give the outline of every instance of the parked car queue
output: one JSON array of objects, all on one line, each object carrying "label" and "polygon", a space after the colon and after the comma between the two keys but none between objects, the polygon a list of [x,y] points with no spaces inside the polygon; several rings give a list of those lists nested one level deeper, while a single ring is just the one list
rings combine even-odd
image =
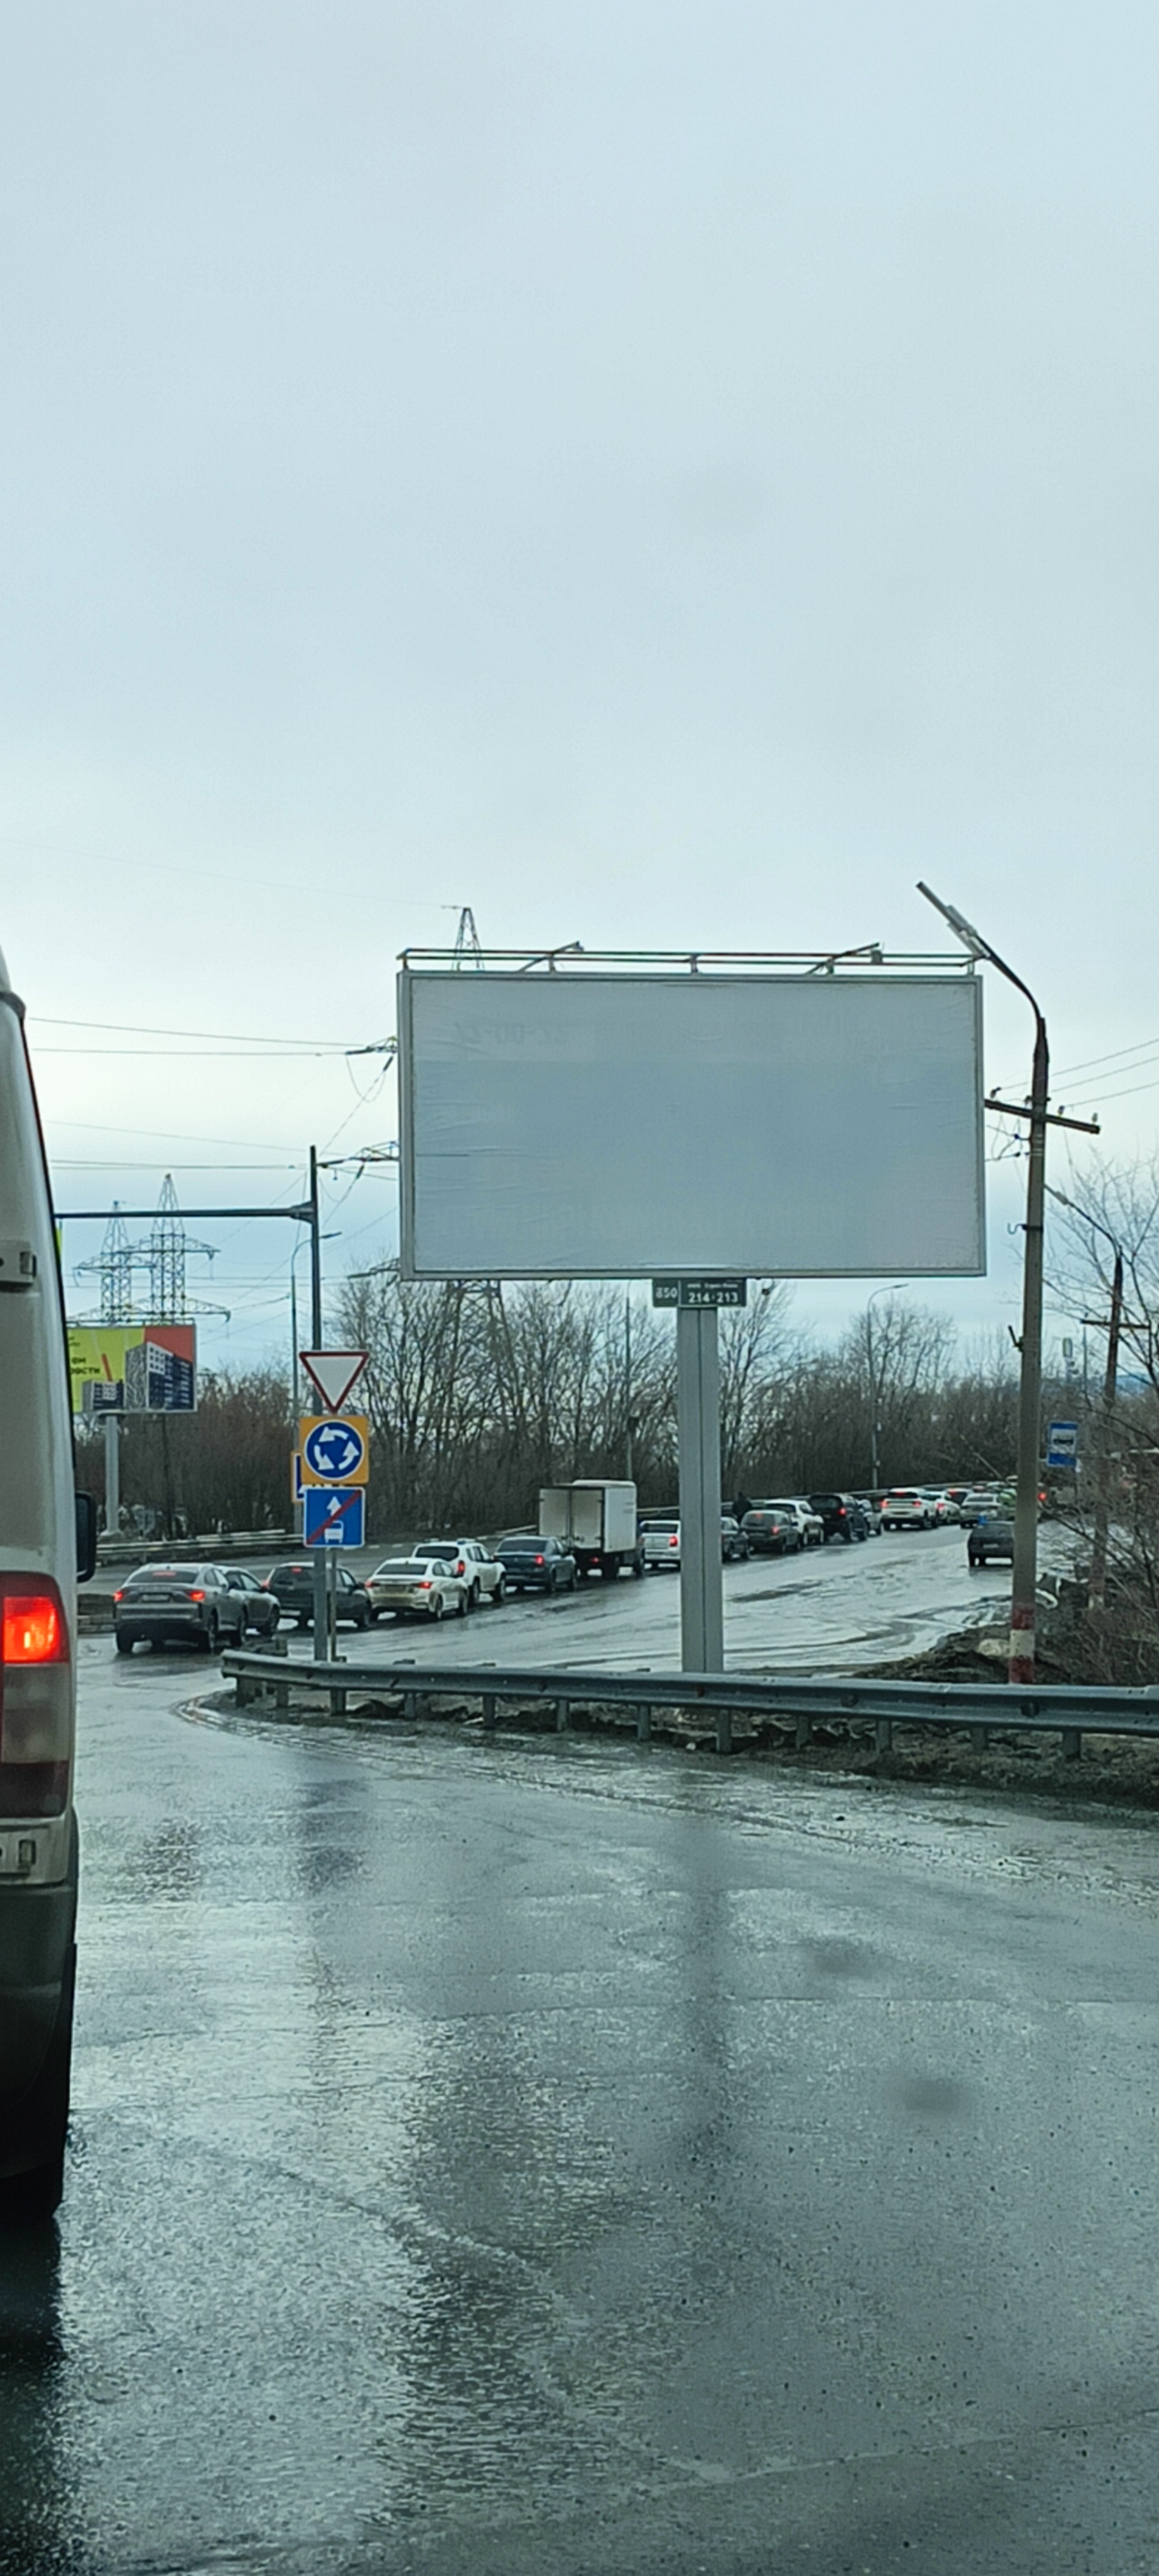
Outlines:
[{"label": "parked car queue", "polygon": [[[390,1613],[396,1620],[467,1615],[481,1606],[499,1607],[510,1592],[573,1593],[582,1577],[575,1557],[559,1539],[525,1531],[508,1534],[492,1546],[478,1538],[423,1540],[404,1554],[386,1558],[360,1581],[340,1562],[332,1572],[336,1621],[364,1631]],[[894,1487],[876,1503],[848,1492],[767,1498],[721,1517],[722,1562],[745,1562],[754,1554],[789,1556],[834,1540],[850,1545],[886,1531],[966,1526],[971,1568],[1012,1552],[1013,1490],[996,1482],[972,1487]],[[278,1563],[262,1581],[246,1569],[212,1564],[152,1564],[136,1569],[114,1595],[115,1650],[127,1657],[137,1644],[191,1644],[210,1654],[274,1635],[284,1616],[305,1631],[313,1620],[315,1563],[308,1557]],[[679,1514],[644,1513],[639,1520],[640,1547],[632,1571],[679,1571],[681,1558]]]}]

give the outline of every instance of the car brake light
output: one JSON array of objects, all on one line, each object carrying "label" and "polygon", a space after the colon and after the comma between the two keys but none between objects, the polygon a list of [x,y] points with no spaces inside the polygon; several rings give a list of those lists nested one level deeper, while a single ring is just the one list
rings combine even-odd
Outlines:
[{"label": "car brake light", "polygon": [[41,1575],[0,1577],[0,1815],[23,1817],[62,1815],[68,1803],[72,1716],[72,1684],[70,1642],[63,1602],[56,1583]]},{"label": "car brake light", "polygon": [[545,1561],[544,1556],[540,1554],[535,1556],[536,1565],[541,1566]]},{"label": "car brake light", "polygon": [[669,1546],[674,1549],[678,1544],[678,1536],[674,1534],[669,1537]]},{"label": "car brake light", "polygon": [[123,1590],[116,1590],[113,1595],[114,1603],[120,1602],[124,1596]]},{"label": "car brake light", "polygon": [[59,1599],[50,1594],[38,1592],[9,1592],[6,1588],[3,1605],[2,1658],[4,1666],[54,1663],[68,1660],[63,1620]]},{"label": "car brake light", "polygon": [[432,1588],[431,1582],[431,1578],[422,1578],[416,1588],[427,1589]]},{"label": "car brake light", "polygon": [[203,1589],[189,1589],[187,1592],[187,1597],[190,1601],[197,1602],[202,1602],[205,1598],[205,1593]]}]

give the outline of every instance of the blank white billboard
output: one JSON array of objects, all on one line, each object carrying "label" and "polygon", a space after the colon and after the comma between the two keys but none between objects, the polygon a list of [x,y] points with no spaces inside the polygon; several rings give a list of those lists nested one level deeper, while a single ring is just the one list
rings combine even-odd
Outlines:
[{"label": "blank white billboard", "polygon": [[536,974],[404,970],[399,979],[402,1201],[401,1270],[407,1278],[737,1274],[747,1276],[975,1275],[984,1271],[980,978],[960,973],[889,975]]}]

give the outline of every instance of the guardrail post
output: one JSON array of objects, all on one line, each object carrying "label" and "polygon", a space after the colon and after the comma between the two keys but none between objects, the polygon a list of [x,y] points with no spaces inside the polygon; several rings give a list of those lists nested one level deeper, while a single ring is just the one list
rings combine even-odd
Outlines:
[{"label": "guardrail post", "polygon": [[812,1720],[808,1712],[798,1712],[795,1724],[795,1745],[798,1750],[806,1747],[812,1742]]},{"label": "guardrail post", "polygon": [[646,1702],[638,1703],[636,1733],[637,1741],[646,1742],[650,1740],[652,1714],[651,1705]]},{"label": "guardrail post", "polygon": [[331,1715],[336,1717],[345,1715],[347,1711],[347,1693],[344,1686],[332,1686],[329,1694],[330,1700]]},{"label": "guardrail post", "polygon": [[569,1705],[566,1699],[560,1698],[556,1704],[556,1732],[561,1733],[567,1731],[569,1723]]},{"label": "guardrail post", "polygon": [[413,1690],[404,1692],[402,1696],[402,1712],[404,1721],[413,1722],[417,1720],[418,1708],[417,1695]]},{"label": "guardrail post", "polygon": [[282,1713],[288,1713],[289,1707],[289,1682],[280,1679],[274,1684],[273,1691],[274,1704],[277,1712]]},{"label": "guardrail post", "polygon": [[1077,1760],[1081,1758],[1081,1730],[1074,1728],[1062,1729],[1061,1740],[1061,1747],[1063,1758],[1069,1760]]},{"label": "guardrail post", "polygon": [[483,1695],[482,1702],[482,1726],[485,1731],[491,1731],[495,1729],[497,1721],[497,1702],[494,1694],[488,1693]]},{"label": "guardrail post", "polygon": [[732,1723],[732,1712],[726,1708],[720,1708],[717,1713],[716,1736],[716,1750],[718,1755],[727,1756],[731,1755],[733,1748]]},{"label": "guardrail post", "polygon": [[893,1722],[887,1718],[879,1718],[876,1722],[875,1734],[876,1750],[879,1752],[891,1750],[893,1742]]}]

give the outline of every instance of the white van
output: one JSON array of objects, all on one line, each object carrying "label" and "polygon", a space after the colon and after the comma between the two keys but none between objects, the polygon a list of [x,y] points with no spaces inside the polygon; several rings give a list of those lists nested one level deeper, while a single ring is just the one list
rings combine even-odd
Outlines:
[{"label": "white van", "polygon": [[0,2210],[48,2215],[60,2199],[68,2112],[75,1954],[78,1840],[73,1805],[76,1582],[92,1571],[94,1524],[91,1503],[75,1499],[71,1413],[62,1294],[45,1158],[19,1002],[0,956]]}]

